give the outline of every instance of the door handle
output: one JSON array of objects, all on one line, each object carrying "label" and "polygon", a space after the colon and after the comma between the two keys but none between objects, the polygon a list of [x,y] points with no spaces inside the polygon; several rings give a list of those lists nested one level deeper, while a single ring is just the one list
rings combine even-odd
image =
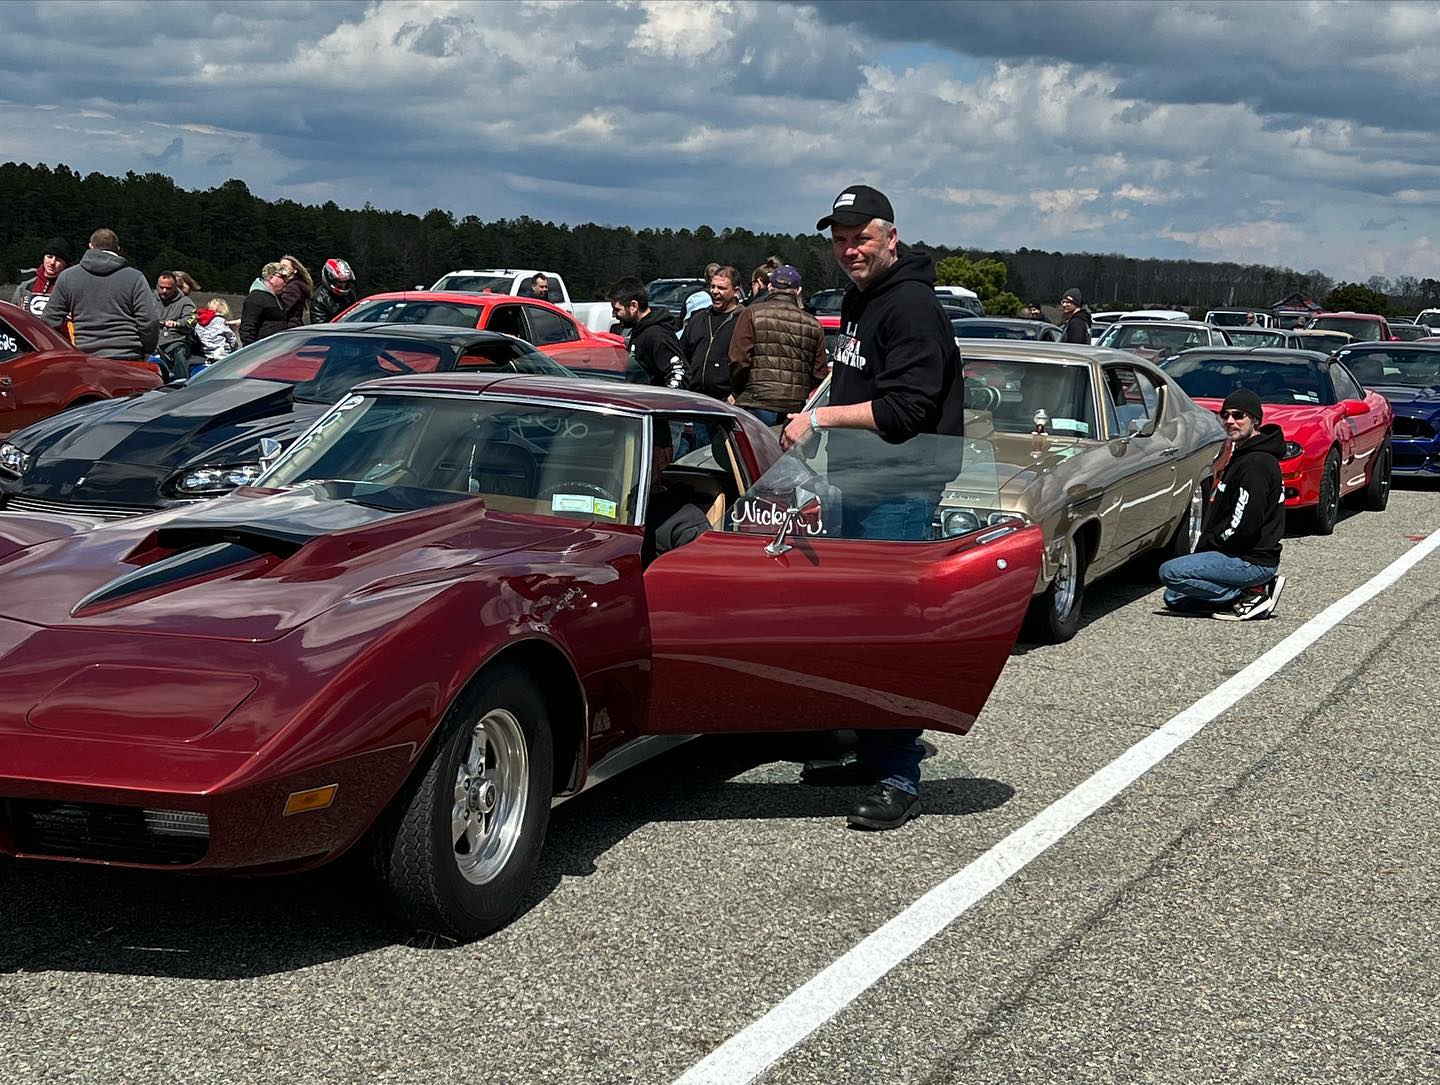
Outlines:
[{"label": "door handle", "polygon": [[1161,450],[1160,455],[1166,457],[1174,456],[1179,453],[1180,449],[1174,445]]},{"label": "door handle", "polygon": [[0,387],[8,387],[12,385],[12,378],[8,377],[0,377]]}]

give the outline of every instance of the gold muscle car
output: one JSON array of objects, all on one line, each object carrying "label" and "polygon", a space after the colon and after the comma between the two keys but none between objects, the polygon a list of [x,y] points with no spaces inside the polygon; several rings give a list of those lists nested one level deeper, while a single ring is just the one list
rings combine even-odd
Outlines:
[{"label": "gold muscle car", "polygon": [[[967,447],[962,473],[944,489],[933,530],[940,537],[959,535],[987,523],[999,524],[1016,515],[1044,526],[1045,553],[1030,613],[1030,635],[1048,642],[1068,641],[1079,629],[1084,585],[1145,553],[1172,556],[1190,552],[1198,540],[1209,469],[1225,437],[1216,415],[1199,407],[1160,369],[1129,352],[1096,347],[1036,342],[968,341],[963,344]],[[811,402],[817,406],[828,399],[828,381]]]}]

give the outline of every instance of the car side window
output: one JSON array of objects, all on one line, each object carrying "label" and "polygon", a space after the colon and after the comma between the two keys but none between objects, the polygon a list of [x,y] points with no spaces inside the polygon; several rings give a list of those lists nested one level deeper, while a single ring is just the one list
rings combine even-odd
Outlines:
[{"label": "car side window", "polygon": [[10,324],[4,321],[0,321],[0,362],[9,361],[23,354],[31,352],[32,346]]},{"label": "car side window", "polygon": [[1366,397],[1363,390],[1341,363],[1332,363],[1329,370],[1337,401],[1352,399],[1362,400]]},{"label": "car side window", "polygon": [[491,309],[490,314],[485,326],[485,330],[511,335],[524,340],[527,336],[528,332],[524,322],[523,306],[515,304],[497,306]]},{"label": "car side window", "polygon": [[502,340],[496,340],[471,346],[456,360],[456,370],[473,370],[477,369],[500,370],[511,372],[519,371],[513,363],[526,353],[520,345]]},{"label": "car side window", "polygon": [[1149,421],[1158,418],[1159,406],[1159,391],[1150,375],[1131,366],[1121,365],[1104,366],[1104,385],[1107,421],[1112,435],[1126,435],[1131,421],[1138,421],[1144,429]]},{"label": "car side window", "polygon": [[526,306],[525,310],[531,333],[527,340],[536,346],[540,346],[579,341],[580,335],[574,324],[558,314],[538,306]]}]

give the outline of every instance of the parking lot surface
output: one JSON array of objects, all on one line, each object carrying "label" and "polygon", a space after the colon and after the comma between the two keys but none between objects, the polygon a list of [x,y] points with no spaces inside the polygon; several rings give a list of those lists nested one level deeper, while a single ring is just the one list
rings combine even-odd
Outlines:
[{"label": "parking lot surface", "polygon": [[[1346,515],[1332,537],[1285,541],[1286,594],[1269,622],[1224,623],[1163,614],[1153,576],[1137,568],[1092,587],[1082,631],[1066,646],[1020,644],[971,736],[939,736],[939,755],[925,763],[925,815],[897,833],[866,834],[843,828],[853,791],[800,786],[795,761],[811,752],[805,741],[759,738],[698,741],[556,809],[532,898],[510,926],[476,945],[450,946],[406,934],[387,919],[357,863],[292,878],[247,881],[166,877],[59,864],[0,862],[0,1082],[233,1082],[278,1080],[653,1083],[678,1081],[801,986],[894,916],[1440,529],[1440,507],[1433,486],[1399,486],[1387,512]],[[936,935],[768,1065],[764,1082],[1410,1082],[1440,1079],[1440,934],[1433,872],[1440,867],[1440,743],[1435,742],[1440,554],[1426,557]]]}]

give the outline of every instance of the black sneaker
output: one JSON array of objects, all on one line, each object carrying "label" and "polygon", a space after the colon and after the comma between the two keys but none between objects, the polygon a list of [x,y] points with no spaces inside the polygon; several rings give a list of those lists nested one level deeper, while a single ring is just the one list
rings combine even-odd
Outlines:
[{"label": "black sneaker", "polygon": [[1285,577],[1278,575],[1270,582],[1252,589],[1246,589],[1238,600],[1230,606],[1216,611],[1212,616],[1217,619],[1231,621],[1260,620],[1268,618],[1273,612],[1284,586]]}]

